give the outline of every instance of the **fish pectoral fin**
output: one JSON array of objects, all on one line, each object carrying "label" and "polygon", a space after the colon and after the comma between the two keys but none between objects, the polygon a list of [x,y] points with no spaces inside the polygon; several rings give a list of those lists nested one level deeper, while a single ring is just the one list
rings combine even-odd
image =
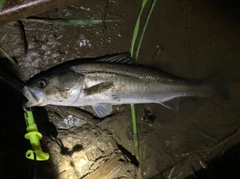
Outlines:
[{"label": "fish pectoral fin", "polygon": [[99,118],[102,118],[110,114],[111,114],[112,110],[112,105],[106,104],[97,104],[92,106],[93,108],[93,109]]},{"label": "fish pectoral fin", "polygon": [[169,109],[176,110],[180,109],[179,108],[178,104],[179,102],[179,100],[177,99],[170,99],[172,100],[165,101],[160,103],[160,104]]},{"label": "fish pectoral fin", "polygon": [[111,81],[107,81],[109,82],[103,82],[98,84],[85,89],[84,90],[85,94],[90,95],[91,95],[104,92],[108,90],[114,86],[114,83]]}]

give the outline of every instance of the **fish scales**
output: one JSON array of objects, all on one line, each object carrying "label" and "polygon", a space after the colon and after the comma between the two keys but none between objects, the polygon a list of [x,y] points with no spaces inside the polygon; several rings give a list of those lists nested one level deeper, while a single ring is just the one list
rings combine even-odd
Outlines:
[{"label": "fish scales", "polygon": [[[79,60],[72,64],[63,64],[48,70],[42,74],[41,73],[32,78],[23,89],[23,93],[29,101],[25,104],[29,107],[36,106],[54,105],[67,106],[92,106],[98,117],[103,117],[111,113],[112,109],[112,105],[120,104],[143,103],[159,103],[171,109],[178,109],[177,105],[174,101],[175,98],[190,96],[199,96],[204,97],[212,95],[212,88],[206,84],[192,81],[184,80],[166,74],[157,69],[146,66],[134,64],[128,64],[128,57],[121,54],[119,55],[113,55],[99,60],[87,60],[83,61]],[[122,59],[126,63],[121,63]]]}]

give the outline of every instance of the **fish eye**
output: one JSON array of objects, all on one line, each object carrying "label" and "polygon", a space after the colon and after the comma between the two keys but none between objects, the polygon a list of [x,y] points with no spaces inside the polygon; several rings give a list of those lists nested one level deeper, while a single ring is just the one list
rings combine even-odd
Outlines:
[{"label": "fish eye", "polygon": [[45,88],[47,84],[45,80],[42,79],[38,81],[38,86],[41,88]]}]

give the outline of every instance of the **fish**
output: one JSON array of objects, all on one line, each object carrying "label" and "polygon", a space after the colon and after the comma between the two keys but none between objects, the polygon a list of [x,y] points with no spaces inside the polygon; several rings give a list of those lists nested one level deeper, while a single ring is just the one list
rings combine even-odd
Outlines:
[{"label": "fish", "polygon": [[129,53],[122,53],[118,54],[108,55],[102,57],[70,60],[40,73],[30,78],[22,90],[23,95],[27,98],[26,106],[28,107],[52,105],[63,106],[73,106],[78,107],[83,106],[91,106],[99,118],[102,118],[112,113],[112,105],[131,104],[158,103],[170,109],[178,110],[178,99],[182,97],[198,96],[201,97],[208,97],[212,96],[214,92],[214,88],[207,83],[184,79],[170,75],[156,68],[145,65],[138,64],[130,57]]}]

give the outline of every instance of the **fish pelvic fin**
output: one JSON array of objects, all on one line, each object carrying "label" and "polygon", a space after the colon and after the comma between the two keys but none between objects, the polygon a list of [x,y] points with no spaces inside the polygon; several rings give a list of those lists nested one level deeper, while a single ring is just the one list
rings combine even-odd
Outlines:
[{"label": "fish pelvic fin", "polygon": [[112,110],[112,105],[108,104],[96,104],[92,106],[92,107],[94,111],[100,119],[101,118],[102,118],[111,114]]}]

